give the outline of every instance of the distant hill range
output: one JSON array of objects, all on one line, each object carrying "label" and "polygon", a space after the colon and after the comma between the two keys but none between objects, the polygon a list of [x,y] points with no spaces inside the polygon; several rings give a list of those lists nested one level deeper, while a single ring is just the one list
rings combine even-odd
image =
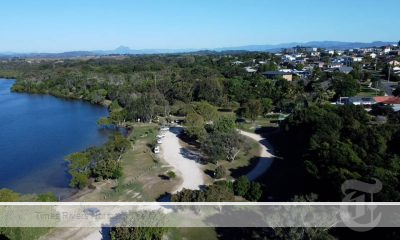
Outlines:
[{"label": "distant hill range", "polygon": [[393,44],[397,44],[394,42],[386,42],[378,41],[369,43],[355,42],[325,41],[314,41],[310,42],[302,43],[297,42],[272,45],[252,45],[233,47],[229,47],[209,49],[147,49],[135,50],[125,46],[121,46],[113,50],[80,51],[75,51],[59,53],[20,53],[6,52],[0,53],[0,57],[15,57],[38,58],[65,58],[84,57],[93,56],[116,55],[131,55],[154,54],[163,54],[186,53],[208,54],[224,52],[231,52],[254,51],[277,52],[284,48],[289,48],[297,46],[323,48],[337,50],[372,47],[379,47]]}]

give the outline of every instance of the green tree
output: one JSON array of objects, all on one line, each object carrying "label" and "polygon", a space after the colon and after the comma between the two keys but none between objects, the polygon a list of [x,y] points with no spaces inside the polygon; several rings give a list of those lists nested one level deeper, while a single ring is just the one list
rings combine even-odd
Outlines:
[{"label": "green tree", "polygon": [[212,184],[214,185],[209,186],[207,190],[206,189],[205,197],[207,202],[230,202],[234,201],[234,194],[228,182],[224,181],[219,181]]},{"label": "green tree", "polygon": [[97,121],[97,123],[100,127],[101,126],[108,126],[112,125],[112,122],[110,118],[106,117],[103,117],[101,118]]},{"label": "green tree", "polygon": [[272,99],[268,98],[263,98],[261,99],[262,109],[263,109],[262,112],[264,115],[270,113],[273,108],[273,103]]},{"label": "green tree", "polygon": [[305,67],[304,64],[297,64],[295,68],[296,68],[296,70],[302,71],[304,68]]},{"label": "green tree", "polygon": [[218,116],[218,112],[216,108],[207,102],[203,101],[199,103],[196,103],[195,106],[195,110],[198,114],[202,116],[205,121],[214,121]]},{"label": "green tree", "polygon": [[87,173],[89,172],[89,168],[90,160],[89,155],[86,153],[73,153],[66,157],[66,160],[69,161],[69,167],[71,171],[74,171],[80,173]]},{"label": "green tree", "polygon": [[357,80],[353,79],[351,75],[341,74],[337,74],[332,78],[333,88],[336,93],[336,97],[348,97],[355,96],[360,90],[360,85]]},{"label": "green tree", "polygon": [[197,139],[201,139],[205,138],[206,134],[207,134],[205,129],[204,126],[204,120],[202,116],[196,113],[189,113],[186,118],[185,125],[186,123],[186,131],[189,136]]},{"label": "green tree", "polygon": [[241,176],[234,182],[233,189],[235,194],[239,196],[246,196],[246,195],[249,190],[250,186],[250,182],[246,176]]},{"label": "green tree", "polygon": [[171,171],[169,171],[168,170],[167,175],[169,179],[174,179],[176,176],[175,172]]},{"label": "green tree", "polygon": [[218,179],[225,178],[227,175],[227,169],[222,165],[219,166],[215,169],[214,176],[217,180]]},{"label": "green tree", "polygon": [[236,120],[234,116],[221,116],[215,121],[212,128],[214,132],[225,133],[231,133],[236,130],[236,125],[235,120]]},{"label": "green tree", "polygon": [[210,133],[208,137],[203,141],[201,146],[203,150],[207,155],[212,163],[216,163],[220,160],[224,159],[230,161],[234,161],[239,153],[243,144],[243,140],[241,136],[237,132],[233,131],[229,133],[215,131],[215,132]]},{"label": "green tree", "polygon": [[253,121],[255,121],[259,115],[261,115],[263,112],[263,106],[260,100],[254,99],[250,99],[244,106],[244,115],[245,117],[250,119]]},{"label": "green tree", "polygon": [[19,199],[20,195],[17,193],[11,190],[3,188],[4,189],[0,189],[0,202],[17,202]]},{"label": "green tree", "polygon": [[[117,225],[117,227],[112,228],[110,234],[112,240],[161,240],[168,231],[169,229],[165,227],[166,221],[164,213],[161,211],[156,211],[144,210],[139,212],[131,212],[127,213],[125,217],[121,218],[122,222]],[[136,226],[138,227],[131,227]]]},{"label": "green tree", "polygon": [[37,197],[37,201],[40,202],[57,202],[57,198],[53,192],[49,192],[47,193],[39,194]]},{"label": "green tree", "polygon": [[70,182],[70,186],[72,187],[76,187],[80,189],[82,189],[88,185],[89,183],[89,178],[88,174],[72,171],[69,172],[72,177],[71,181]]},{"label": "green tree", "polygon": [[261,184],[256,182],[251,182],[250,186],[245,196],[246,199],[250,201],[258,201],[261,197],[263,193],[261,186]]}]

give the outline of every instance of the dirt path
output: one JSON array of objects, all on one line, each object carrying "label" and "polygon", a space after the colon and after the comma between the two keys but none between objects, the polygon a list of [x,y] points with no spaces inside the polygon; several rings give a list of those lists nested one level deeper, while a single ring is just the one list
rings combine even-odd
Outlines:
[{"label": "dirt path", "polygon": [[166,136],[162,139],[160,156],[170,165],[176,170],[176,174],[182,178],[183,182],[174,192],[182,190],[183,188],[188,189],[196,190],[200,188],[200,186],[205,184],[204,178],[205,178],[204,173],[201,165],[197,161],[201,157],[196,153],[191,151],[181,146],[180,141],[177,135],[184,130],[180,127],[170,128],[170,131],[166,132]]},{"label": "dirt path", "polygon": [[90,228],[86,227],[82,226],[84,227],[70,228],[58,228],[54,229],[48,234],[40,238],[39,240],[58,240],[62,239],[69,240],[77,239],[86,240],[99,240],[103,239],[105,240],[109,239],[107,234],[103,233],[101,228]]},{"label": "dirt path", "polygon": [[254,180],[258,178],[268,170],[272,164],[274,158],[272,145],[268,142],[269,141],[258,134],[247,132],[240,130],[239,129],[239,133],[244,136],[248,137],[258,142],[261,148],[260,158],[256,166],[247,174],[245,175],[247,176],[249,180]]}]

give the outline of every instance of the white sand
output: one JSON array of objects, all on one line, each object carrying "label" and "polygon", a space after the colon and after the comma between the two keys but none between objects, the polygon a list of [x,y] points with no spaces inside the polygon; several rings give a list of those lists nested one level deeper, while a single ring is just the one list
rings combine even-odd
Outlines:
[{"label": "white sand", "polygon": [[247,174],[245,175],[247,176],[249,180],[255,180],[268,170],[271,166],[275,156],[273,154],[273,150],[271,144],[268,142],[269,141],[258,134],[246,132],[239,130],[240,134],[244,136],[248,137],[258,142],[261,148],[260,158],[256,166]]},{"label": "white sand", "polygon": [[162,139],[160,156],[171,166],[175,169],[175,173],[182,178],[183,181],[181,185],[176,188],[175,192],[180,191],[184,188],[194,190],[198,190],[200,186],[205,184],[204,179],[204,173],[201,165],[196,162],[197,159],[200,159],[199,155],[186,149],[182,147],[177,136],[183,129],[180,127],[170,128],[170,131],[166,132],[166,136]]}]

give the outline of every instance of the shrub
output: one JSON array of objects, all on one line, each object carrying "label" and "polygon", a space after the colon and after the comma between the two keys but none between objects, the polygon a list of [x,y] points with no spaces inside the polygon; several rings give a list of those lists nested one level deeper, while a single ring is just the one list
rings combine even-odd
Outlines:
[{"label": "shrub", "polygon": [[213,176],[217,179],[225,178],[227,175],[227,169],[223,166],[221,165],[217,167],[214,173],[215,175]]},{"label": "shrub", "polygon": [[171,179],[175,178],[176,176],[175,172],[171,171],[168,171],[167,174],[168,178]]}]

